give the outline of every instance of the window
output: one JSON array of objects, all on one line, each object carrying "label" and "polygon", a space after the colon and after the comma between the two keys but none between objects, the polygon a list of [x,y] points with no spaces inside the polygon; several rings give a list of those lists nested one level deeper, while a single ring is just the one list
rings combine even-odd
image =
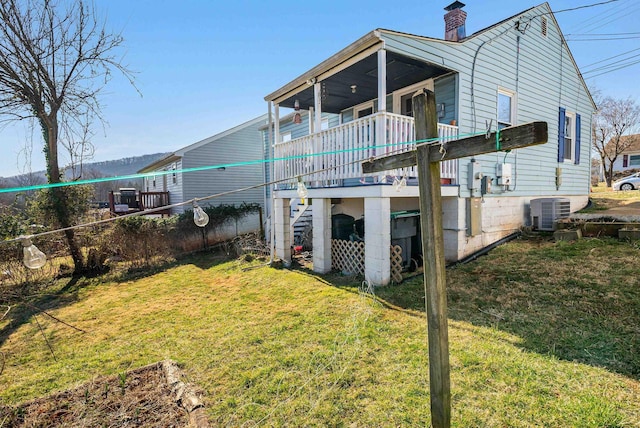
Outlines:
[{"label": "window", "polygon": [[572,161],[574,152],[575,144],[574,138],[575,134],[575,117],[573,113],[565,112],[564,129],[564,161]]},{"label": "window", "polygon": [[511,126],[515,124],[515,93],[511,91],[503,89],[498,89],[497,110],[497,119],[498,129],[502,129]]},{"label": "window", "polygon": [[401,103],[401,112],[400,114],[407,116],[413,117],[413,104],[412,100],[413,94],[409,93],[400,97]]},{"label": "window", "polygon": [[633,167],[637,167],[640,166],[640,155],[630,155],[629,158],[629,166]]},{"label": "window", "polygon": [[280,134],[280,142],[284,143],[292,140],[292,135],[290,131],[289,132],[285,132]]},{"label": "window", "polygon": [[374,113],[374,105],[373,101],[370,101],[354,107],[354,115],[356,119],[357,119],[370,115]]},{"label": "window", "polygon": [[395,113],[413,117],[413,111],[412,98],[415,93],[416,92],[421,89],[428,89],[434,92],[434,83],[433,79],[429,79],[394,91],[392,97],[392,111]]},{"label": "window", "polygon": [[581,118],[579,114],[572,112],[567,112],[565,108],[561,107],[559,109],[558,134],[558,162],[572,162],[576,164],[580,164],[581,124]]}]

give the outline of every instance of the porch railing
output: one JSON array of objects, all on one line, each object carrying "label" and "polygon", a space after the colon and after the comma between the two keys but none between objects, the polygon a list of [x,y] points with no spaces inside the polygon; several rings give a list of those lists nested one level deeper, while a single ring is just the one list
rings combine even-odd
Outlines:
[{"label": "porch railing", "polygon": [[[275,145],[274,150],[275,163],[274,168],[274,179],[280,180],[290,177],[304,176],[304,182],[319,182],[327,184],[339,184],[341,180],[364,177],[359,163],[374,156],[410,151],[415,148],[415,135],[414,118],[386,112],[381,112],[297,139]],[[443,161],[441,165],[441,177],[455,182],[457,178],[457,161]],[[438,124],[439,137],[446,141],[458,135],[458,128],[454,126]],[[417,169],[414,167],[372,174],[376,175],[417,176]],[[385,138],[381,140],[377,138],[377,133],[385,133]]]}]

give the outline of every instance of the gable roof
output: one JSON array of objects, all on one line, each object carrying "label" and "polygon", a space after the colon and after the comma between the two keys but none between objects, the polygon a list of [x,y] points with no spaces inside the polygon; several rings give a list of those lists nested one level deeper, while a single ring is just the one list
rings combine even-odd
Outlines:
[{"label": "gable roof", "polygon": [[546,9],[547,11],[534,16],[548,15],[558,30],[564,46],[579,78],[586,91],[595,111],[596,105],[586,84],[551,8],[547,1],[539,5],[529,8],[478,31],[473,34],[458,41],[450,41],[442,39],[418,35],[380,28],[373,30],[319,64],[265,97],[265,101],[274,101],[281,100],[293,93],[301,90],[311,85],[316,81],[333,74],[332,70],[342,64],[356,61],[372,54],[378,49],[385,46],[385,34],[394,35],[411,39],[427,41],[432,43],[445,44],[453,46],[465,44],[490,31],[522,15],[538,9]]},{"label": "gable roof", "polygon": [[182,158],[186,152],[193,150],[221,139],[245,128],[260,124],[266,123],[267,119],[267,114],[263,114],[263,115],[229,129],[210,137],[184,147],[146,166],[138,171],[140,173],[150,172],[156,170],[160,167],[174,162]]},{"label": "gable roof", "polygon": [[630,135],[620,136],[620,144],[625,145],[629,145],[621,152],[623,153],[636,152],[640,152],[640,134],[634,134]]}]

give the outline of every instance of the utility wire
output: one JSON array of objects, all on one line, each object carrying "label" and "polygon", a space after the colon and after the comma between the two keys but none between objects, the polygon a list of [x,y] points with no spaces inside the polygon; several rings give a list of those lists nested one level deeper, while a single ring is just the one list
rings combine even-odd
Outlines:
[{"label": "utility wire", "polygon": [[588,68],[594,65],[613,59],[623,56],[630,53],[635,52],[640,50],[640,48],[636,48],[611,57],[606,58],[584,66],[583,68]]},{"label": "utility wire", "polygon": [[580,42],[603,41],[620,40],[626,40],[639,39],[640,37],[640,36],[628,36],[624,37],[606,37],[600,38],[580,39],[568,38],[566,39],[567,41]]},{"label": "utility wire", "polygon": [[[615,68],[611,69],[607,71],[604,71],[598,74],[592,75],[587,76],[587,78],[593,78],[606,74],[626,68],[636,64],[640,63],[640,59],[631,63],[623,64]],[[611,66],[614,67],[614,65]]]},{"label": "utility wire", "polygon": [[606,1],[590,4],[585,5],[572,8],[562,9],[563,10],[554,11],[551,13],[555,14],[582,9],[589,8],[593,7],[607,4],[619,1],[620,0],[610,0]]}]

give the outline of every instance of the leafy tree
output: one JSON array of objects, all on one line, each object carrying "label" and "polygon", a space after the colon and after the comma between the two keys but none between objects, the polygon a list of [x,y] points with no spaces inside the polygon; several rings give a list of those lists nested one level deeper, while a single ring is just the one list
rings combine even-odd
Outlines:
[{"label": "leafy tree", "polygon": [[[133,83],[131,74],[116,55],[123,42],[121,35],[107,31],[90,4],[80,0],[59,1],[53,0],[0,0],[0,112],[9,120],[33,119],[40,128],[42,133],[48,183],[57,183],[64,180],[64,173],[59,166],[59,150],[65,150],[72,161],[81,162],[83,155],[91,151],[89,126],[95,118],[101,120],[98,95],[108,82],[114,71],[120,72]],[[62,187],[57,187],[48,192],[51,208],[61,227],[65,228],[72,225],[73,210]],[[85,269],[85,261],[72,229],[65,232],[77,274]]]},{"label": "leafy tree", "polygon": [[615,99],[611,97],[605,97],[597,101],[598,109],[593,121],[593,150],[598,153],[604,173],[607,186],[611,187],[613,179],[613,169],[614,163],[625,150],[635,143],[636,135],[631,135],[640,123],[640,107],[631,99]]}]

